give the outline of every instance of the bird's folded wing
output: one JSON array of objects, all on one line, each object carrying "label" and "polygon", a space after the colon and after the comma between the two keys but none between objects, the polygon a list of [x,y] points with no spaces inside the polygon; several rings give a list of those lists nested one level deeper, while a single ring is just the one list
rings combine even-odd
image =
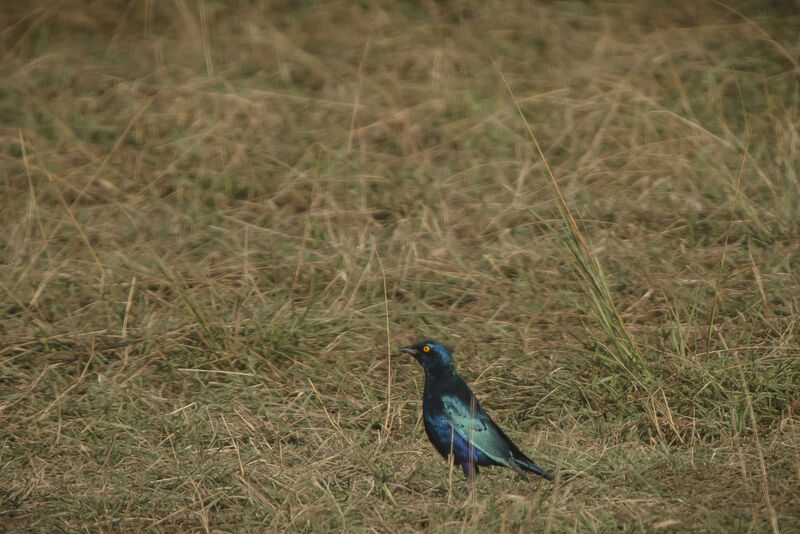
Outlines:
[{"label": "bird's folded wing", "polygon": [[496,462],[504,465],[508,465],[509,448],[503,435],[497,432],[496,426],[485,412],[475,403],[471,406],[452,396],[444,396],[442,400],[445,413],[449,423],[453,426],[455,432],[469,443]]}]

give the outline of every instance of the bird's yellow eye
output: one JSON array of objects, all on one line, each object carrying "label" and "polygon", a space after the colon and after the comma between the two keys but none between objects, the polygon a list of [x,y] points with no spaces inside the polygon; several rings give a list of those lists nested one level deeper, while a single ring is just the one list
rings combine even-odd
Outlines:
[{"label": "bird's yellow eye", "polygon": [[430,346],[426,345],[425,345],[422,350],[427,353],[428,352],[431,350]]}]

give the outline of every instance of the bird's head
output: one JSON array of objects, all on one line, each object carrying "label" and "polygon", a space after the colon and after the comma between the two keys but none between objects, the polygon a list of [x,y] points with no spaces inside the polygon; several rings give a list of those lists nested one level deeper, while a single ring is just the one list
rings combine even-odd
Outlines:
[{"label": "bird's head", "polygon": [[439,369],[445,369],[453,366],[454,361],[448,348],[438,342],[429,340],[425,340],[412,345],[400,348],[400,351],[411,355],[419,362],[426,371],[433,371]]}]

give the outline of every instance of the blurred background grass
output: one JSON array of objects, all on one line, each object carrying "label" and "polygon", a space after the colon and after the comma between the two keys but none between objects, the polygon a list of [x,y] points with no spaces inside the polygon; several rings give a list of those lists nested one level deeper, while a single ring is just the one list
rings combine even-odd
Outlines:
[{"label": "blurred background grass", "polygon": [[[796,531],[800,517],[800,362],[796,332],[798,308],[800,121],[798,4],[789,2],[667,3],[439,1],[435,2],[64,1],[2,4],[0,96],[0,532],[416,531]],[[421,421],[422,374],[413,360],[389,352],[425,337],[448,343],[485,407],[544,468],[576,474],[566,483],[524,482],[501,470],[487,470],[467,494],[424,437]],[[571,228],[514,100],[532,128],[577,225]]]}]

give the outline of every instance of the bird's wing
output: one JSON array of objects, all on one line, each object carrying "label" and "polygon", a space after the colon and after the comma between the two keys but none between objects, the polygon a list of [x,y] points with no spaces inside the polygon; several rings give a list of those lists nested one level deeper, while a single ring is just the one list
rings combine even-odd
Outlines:
[{"label": "bird's wing", "polygon": [[510,448],[506,438],[497,426],[482,409],[474,398],[471,399],[471,405],[465,403],[457,397],[445,395],[442,399],[445,416],[458,434],[477,449],[496,462],[503,465],[508,465]]}]

